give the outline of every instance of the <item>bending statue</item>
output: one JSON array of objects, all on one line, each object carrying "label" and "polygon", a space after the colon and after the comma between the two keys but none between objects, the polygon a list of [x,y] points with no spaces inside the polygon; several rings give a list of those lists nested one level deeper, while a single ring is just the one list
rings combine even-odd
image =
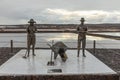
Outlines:
[{"label": "bending statue", "polygon": [[68,58],[66,53],[65,53],[68,47],[62,42],[60,41],[61,42],[57,42],[51,46],[49,43],[48,46],[50,46],[51,49],[54,53],[54,59],[56,59],[59,54],[61,58],[64,63],[67,59]]}]

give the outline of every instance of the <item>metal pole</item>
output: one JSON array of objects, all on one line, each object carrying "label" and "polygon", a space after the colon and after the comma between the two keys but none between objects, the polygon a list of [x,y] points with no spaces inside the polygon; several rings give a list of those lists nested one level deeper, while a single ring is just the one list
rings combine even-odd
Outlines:
[{"label": "metal pole", "polygon": [[[53,51],[51,49],[51,63],[52,61]],[[53,47],[54,40],[52,40],[52,45]]]},{"label": "metal pole", "polygon": [[13,53],[13,40],[10,41],[11,53]]},{"label": "metal pole", "polygon": [[95,55],[96,49],[96,41],[94,39],[93,44],[93,52]]},{"label": "metal pole", "polygon": [[[51,58],[50,61],[47,64],[48,66],[54,66],[54,61],[52,61],[53,51],[51,50]],[[54,40],[52,40],[52,46],[51,47],[53,46]],[[52,48],[51,48],[52,49]]]}]

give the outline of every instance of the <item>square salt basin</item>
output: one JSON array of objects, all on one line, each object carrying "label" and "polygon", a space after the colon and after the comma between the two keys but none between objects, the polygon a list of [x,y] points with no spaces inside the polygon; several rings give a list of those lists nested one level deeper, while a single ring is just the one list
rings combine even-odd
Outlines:
[{"label": "square salt basin", "polygon": [[[77,56],[77,50],[68,50],[66,51],[68,58],[66,62],[62,62],[61,58],[60,57],[59,55],[56,60],[53,59],[54,62],[54,66],[47,66],[48,61],[50,61],[51,54],[51,50],[39,49],[35,50],[35,52],[36,56],[33,57],[31,52],[29,59],[28,57],[27,59],[21,58],[25,55],[26,51],[27,50],[23,49],[14,56],[11,58],[6,62],[2,65],[0,67],[0,74],[1,76],[6,75],[73,75],[90,74],[116,74],[116,72],[111,69],[106,65],[91,54],[87,51],[85,51],[86,55],[86,57],[83,57],[81,53],[79,59]],[[59,69],[62,71],[60,72],[55,72],[49,73],[49,70],[53,70],[55,69]]]}]

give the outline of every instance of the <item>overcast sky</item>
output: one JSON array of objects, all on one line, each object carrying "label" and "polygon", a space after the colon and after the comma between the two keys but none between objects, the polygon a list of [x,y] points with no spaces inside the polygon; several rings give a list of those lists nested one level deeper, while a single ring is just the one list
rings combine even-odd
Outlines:
[{"label": "overcast sky", "polygon": [[51,24],[61,23],[70,24],[68,23],[74,24],[79,23],[80,18],[83,17],[86,19],[86,23],[120,23],[120,0],[0,0],[0,24],[26,24],[30,18],[32,18],[38,23],[42,23],[40,24],[46,23],[48,24],[53,23]]}]

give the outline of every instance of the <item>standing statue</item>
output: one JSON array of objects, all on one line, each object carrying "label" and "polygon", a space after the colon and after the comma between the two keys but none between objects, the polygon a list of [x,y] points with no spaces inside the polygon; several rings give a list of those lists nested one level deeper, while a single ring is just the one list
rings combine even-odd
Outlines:
[{"label": "standing statue", "polygon": [[79,56],[81,45],[82,42],[82,52],[84,57],[86,57],[85,53],[86,39],[87,28],[84,24],[84,20],[85,22],[84,18],[81,18],[80,22],[81,20],[81,24],[77,27],[78,39],[78,44],[77,49],[78,47],[78,52],[77,57],[79,57]]},{"label": "standing statue", "polygon": [[30,49],[31,45],[32,47],[32,53],[34,57],[35,55],[35,51],[34,53],[35,48],[36,38],[35,33],[37,30],[36,26],[33,24],[36,23],[33,19],[29,19],[31,20],[27,22],[31,24],[28,26],[26,32],[27,30],[27,53],[28,53],[27,57],[29,57]]}]

